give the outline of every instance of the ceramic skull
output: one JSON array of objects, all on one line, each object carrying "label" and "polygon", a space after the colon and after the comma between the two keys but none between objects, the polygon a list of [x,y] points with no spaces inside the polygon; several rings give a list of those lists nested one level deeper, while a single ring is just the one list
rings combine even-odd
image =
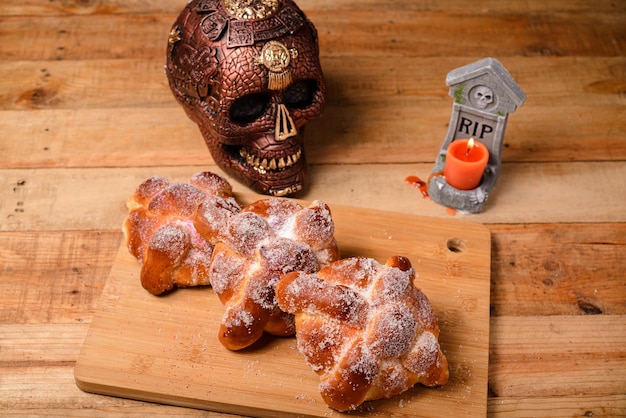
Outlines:
[{"label": "ceramic skull", "polygon": [[292,0],[192,0],[187,4],[174,24],[168,40],[166,73],[171,90],[190,118],[197,123],[216,164],[226,172],[259,193],[280,196],[291,195],[303,189],[306,175],[303,134],[305,126],[320,116],[325,103],[325,85],[320,65],[316,29]]}]

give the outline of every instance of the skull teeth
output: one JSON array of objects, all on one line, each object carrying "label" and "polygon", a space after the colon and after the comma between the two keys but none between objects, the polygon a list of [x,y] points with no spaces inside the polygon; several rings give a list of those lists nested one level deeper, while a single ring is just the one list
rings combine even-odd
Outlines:
[{"label": "skull teeth", "polygon": [[292,166],[298,162],[302,155],[302,151],[298,150],[296,153],[289,156],[277,158],[271,158],[269,159],[256,156],[250,153],[243,147],[240,151],[240,156],[245,160],[247,164],[251,166],[256,170],[262,173],[265,173],[269,171],[278,171]]}]

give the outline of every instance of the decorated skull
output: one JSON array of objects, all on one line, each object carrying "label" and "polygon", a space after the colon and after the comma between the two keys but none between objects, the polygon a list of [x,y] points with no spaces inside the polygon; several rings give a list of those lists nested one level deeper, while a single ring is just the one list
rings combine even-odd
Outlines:
[{"label": "decorated skull", "polygon": [[494,96],[493,91],[489,88],[485,86],[478,86],[473,93],[474,103],[478,108],[485,109],[492,103],[494,102]]},{"label": "decorated skull", "polygon": [[303,134],[305,126],[320,116],[325,103],[325,85],[320,65],[316,29],[292,0],[191,0],[183,10],[173,26],[168,40],[166,72],[171,90],[190,118],[197,123],[214,160],[223,170],[259,193],[280,196],[291,195],[303,189],[306,175]]}]

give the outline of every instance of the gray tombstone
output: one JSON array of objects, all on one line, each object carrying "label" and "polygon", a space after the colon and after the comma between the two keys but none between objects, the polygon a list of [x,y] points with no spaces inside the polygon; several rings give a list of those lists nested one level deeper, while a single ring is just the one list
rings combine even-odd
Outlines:
[{"label": "gray tombstone", "polygon": [[[504,135],[508,114],[513,112],[525,101],[525,94],[498,60],[491,58],[486,58],[452,71],[446,76],[446,84],[450,87],[449,95],[454,98],[454,102],[447,135],[444,141],[428,183],[428,193],[433,200],[447,207],[470,213],[477,213],[482,210],[490,191],[494,186],[500,171]],[[442,174],[444,169],[446,152],[450,143],[456,139],[472,137],[482,143],[489,149],[489,160],[480,185],[472,190],[459,190],[449,185]]]}]

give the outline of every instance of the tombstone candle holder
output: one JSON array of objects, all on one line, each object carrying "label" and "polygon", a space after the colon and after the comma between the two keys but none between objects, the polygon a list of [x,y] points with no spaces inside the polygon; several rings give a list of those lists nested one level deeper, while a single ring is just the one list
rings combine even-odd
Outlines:
[{"label": "tombstone candle holder", "polygon": [[[428,183],[428,194],[435,201],[447,207],[470,213],[477,213],[482,210],[490,192],[494,186],[500,171],[503,140],[508,114],[513,112],[525,101],[525,94],[500,62],[492,58],[484,59],[452,71],[447,75],[446,83],[450,88],[449,94],[454,98],[454,102],[448,132],[436,161]],[[472,146],[467,145],[471,140]]]},{"label": "tombstone candle holder", "polygon": [[304,189],[306,166],[303,144],[304,126],[321,116],[325,101],[325,85],[320,65],[316,29],[292,0],[191,0],[185,7],[173,26],[168,41],[165,71],[173,94],[191,119],[197,123],[216,164],[226,172],[259,193],[278,196],[291,195]]}]

